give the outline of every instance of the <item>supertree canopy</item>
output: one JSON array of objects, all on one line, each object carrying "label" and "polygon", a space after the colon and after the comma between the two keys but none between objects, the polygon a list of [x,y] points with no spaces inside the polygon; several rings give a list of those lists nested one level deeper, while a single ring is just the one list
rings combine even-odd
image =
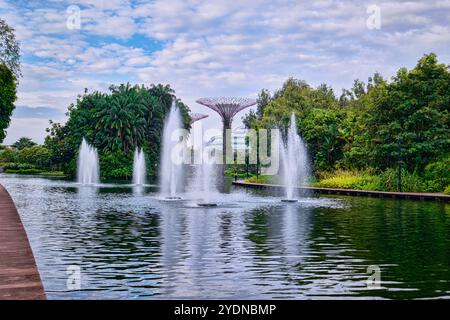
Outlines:
[{"label": "supertree canopy", "polygon": [[257,103],[257,100],[248,98],[230,97],[219,97],[215,98],[202,98],[197,100],[196,102],[209,108],[217,112],[221,116],[223,123],[223,163],[226,164],[227,155],[227,151],[228,147],[231,147],[231,137],[229,131],[227,134],[227,129],[231,129],[232,122],[235,115],[240,111]]},{"label": "supertree canopy", "polygon": [[191,124],[195,122],[203,119],[208,117],[208,115],[199,113],[192,113],[190,114],[191,120]]}]

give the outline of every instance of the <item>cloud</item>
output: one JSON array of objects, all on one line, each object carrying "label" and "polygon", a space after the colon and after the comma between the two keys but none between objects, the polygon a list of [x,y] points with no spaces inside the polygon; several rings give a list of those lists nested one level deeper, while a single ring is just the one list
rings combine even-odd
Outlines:
[{"label": "cloud", "polygon": [[[44,107],[64,111],[84,89],[106,90],[111,83],[170,83],[177,93],[194,111],[207,113],[212,116],[204,121],[211,125],[218,122],[218,117],[194,102],[201,96],[227,95],[256,97],[261,88],[277,90],[288,77],[301,78],[315,86],[323,82],[330,84],[338,94],[342,87],[350,87],[355,78],[365,79],[378,70],[388,78],[401,66],[413,67],[423,53],[436,52],[441,61],[448,63],[450,56],[448,44],[450,40],[450,0],[422,1],[375,1],[381,11],[381,29],[369,30],[366,25],[368,2],[322,0],[318,1],[254,0],[250,2],[221,0],[156,0],[151,2],[140,0],[116,0],[38,1],[26,3],[0,0],[0,15],[16,28],[23,54],[23,78],[20,83],[18,104],[30,107]],[[81,8],[81,30],[70,30],[66,28],[67,8],[71,3]],[[13,118],[13,128],[18,128],[18,118]]]}]

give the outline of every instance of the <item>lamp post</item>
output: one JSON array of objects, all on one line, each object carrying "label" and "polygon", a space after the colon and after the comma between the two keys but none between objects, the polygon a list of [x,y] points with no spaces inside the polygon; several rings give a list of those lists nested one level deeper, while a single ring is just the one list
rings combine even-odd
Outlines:
[{"label": "lamp post", "polygon": [[397,190],[400,192],[402,192],[401,175],[401,166],[402,162],[401,151],[401,147],[402,141],[400,137],[397,142],[398,152],[397,164],[398,168],[397,177]]}]

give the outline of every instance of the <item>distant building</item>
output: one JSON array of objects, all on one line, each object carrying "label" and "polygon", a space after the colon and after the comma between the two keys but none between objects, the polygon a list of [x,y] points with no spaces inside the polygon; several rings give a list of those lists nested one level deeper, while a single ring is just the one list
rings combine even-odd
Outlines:
[{"label": "distant building", "polygon": [[[244,127],[237,127],[239,128],[232,129],[231,136],[231,144],[233,151],[244,152],[245,152],[246,148],[246,136],[248,131],[249,130]],[[218,151],[222,152],[223,145],[222,136],[223,135],[219,134],[211,138],[206,144],[206,146],[208,146]]]}]

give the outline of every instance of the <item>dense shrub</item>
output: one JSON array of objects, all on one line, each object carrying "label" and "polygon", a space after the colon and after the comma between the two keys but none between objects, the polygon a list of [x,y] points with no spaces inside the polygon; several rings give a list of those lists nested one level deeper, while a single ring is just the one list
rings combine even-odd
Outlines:
[{"label": "dense shrub", "polygon": [[15,150],[11,148],[8,147],[0,151],[0,164],[9,163],[13,163],[18,161],[18,152]]},{"label": "dense shrub", "polygon": [[40,174],[44,171],[37,169],[6,169],[5,171],[6,173],[19,174],[27,174],[31,175],[36,174]]},{"label": "dense shrub", "polygon": [[439,192],[443,190],[446,186],[450,185],[450,158],[448,156],[440,161],[438,161],[430,164],[425,167],[424,174],[424,178],[426,181],[427,186],[426,187],[426,191],[433,192]]},{"label": "dense shrub", "polygon": [[5,171],[8,170],[20,170],[35,169],[35,166],[31,164],[25,163],[4,163],[3,166]]},{"label": "dense shrub", "polygon": [[370,174],[370,172],[347,171],[339,170],[331,174],[325,174],[322,179],[317,182],[313,183],[313,186],[319,187],[330,188],[347,189],[370,190],[380,190],[380,179],[378,176]]},{"label": "dense shrub", "polygon": [[[427,191],[427,185],[424,179],[416,173],[409,173],[406,169],[402,169],[400,173],[401,183],[401,191],[406,192],[422,192]],[[398,188],[398,169],[391,168],[384,171],[380,176],[380,184],[381,190],[388,191],[400,191]]]},{"label": "dense shrub", "polygon": [[133,153],[131,152],[126,154],[120,151],[115,152],[107,152],[100,154],[100,171],[103,179],[110,180],[115,180],[124,179],[126,180],[131,178],[133,173]]},{"label": "dense shrub", "polygon": [[272,176],[267,176],[261,175],[259,176],[254,176],[244,180],[247,182],[252,183],[264,183],[262,184],[272,183]]},{"label": "dense shrub", "polygon": [[450,185],[448,185],[444,190],[444,194],[450,195]]}]

